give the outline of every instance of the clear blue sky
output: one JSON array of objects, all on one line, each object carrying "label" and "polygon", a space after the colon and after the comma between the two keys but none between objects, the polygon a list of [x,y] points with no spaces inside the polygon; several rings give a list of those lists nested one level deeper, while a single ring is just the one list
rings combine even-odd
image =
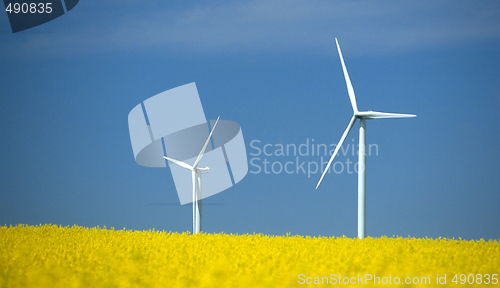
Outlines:
[{"label": "clear blue sky", "polygon": [[[231,119],[241,124],[249,159],[261,158],[253,163],[297,161],[296,156],[251,156],[258,152],[249,144],[255,139],[254,146],[314,143],[337,144],[352,114],[334,38],[339,40],[357,97],[358,109],[417,114],[417,118],[372,120],[367,122],[367,142],[378,146],[378,155],[368,156],[367,185],[367,236],[461,237],[467,239],[500,239],[500,128],[498,116],[500,109],[500,2],[494,1],[289,1],[220,1],[207,4],[203,1],[98,1],[82,0],[73,10],[55,20],[29,30],[12,34],[6,13],[0,13],[0,132],[0,224],[52,224],[113,227],[117,229],[191,231],[192,205],[180,205],[169,169],[147,168],[135,164],[128,132],[127,116],[131,109],[142,101],[163,91],[195,81],[207,118]],[[357,237],[357,175],[346,172],[327,175],[319,189],[314,189],[321,173],[253,173],[258,169],[250,164],[247,176],[235,186],[203,201],[203,230],[207,232],[317,235]],[[358,142],[358,122],[345,142],[352,145]],[[350,152],[335,159],[341,162],[356,161],[357,157]],[[299,156],[301,162],[320,162],[320,156]]]}]

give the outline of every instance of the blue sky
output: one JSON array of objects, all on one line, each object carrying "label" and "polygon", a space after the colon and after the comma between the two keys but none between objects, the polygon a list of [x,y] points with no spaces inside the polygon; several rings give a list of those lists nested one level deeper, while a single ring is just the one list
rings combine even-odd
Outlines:
[{"label": "blue sky", "polygon": [[[0,13],[0,123],[1,127],[0,178],[0,224],[52,224],[113,227],[117,229],[191,231],[192,206],[180,205],[169,169],[147,168],[135,164],[128,132],[127,115],[134,106],[153,95],[195,81],[207,117],[233,120],[241,125],[249,159],[261,158],[253,163],[298,161],[296,156],[253,155],[259,153],[252,146],[316,143],[337,144],[352,114],[341,66],[335,46],[335,36],[339,40],[356,95],[359,109],[416,114],[418,118],[367,120],[367,142],[378,146],[378,154],[369,156],[367,166],[367,236],[460,237],[467,239],[500,239],[500,168],[500,127],[497,116],[500,109],[500,4],[494,1],[335,1],[214,1],[209,4],[202,1],[101,1],[81,1],[72,11],[48,23],[12,35],[6,13]],[[319,189],[314,190],[321,173],[256,173],[257,167],[250,165],[248,174],[240,183],[203,201],[203,230],[207,232],[317,235],[357,237],[357,174],[346,172],[327,175]],[[359,124],[355,124],[345,144],[357,144]],[[299,156],[299,163],[320,162],[320,156]],[[358,157],[348,153],[335,159],[341,162],[356,161]]]}]

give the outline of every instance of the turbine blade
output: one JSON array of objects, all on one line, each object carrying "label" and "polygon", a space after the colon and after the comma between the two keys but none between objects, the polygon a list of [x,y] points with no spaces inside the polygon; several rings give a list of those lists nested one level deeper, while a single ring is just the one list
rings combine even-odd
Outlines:
[{"label": "turbine blade", "polygon": [[368,111],[366,112],[358,112],[358,117],[361,117],[367,119],[387,118],[405,118],[416,117],[416,115],[412,114],[408,114],[392,113],[380,112]]},{"label": "turbine blade", "polygon": [[317,185],[316,188],[317,189],[321,183],[329,168],[333,160],[337,154],[339,150],[353,126],[357,118],[356,115],[353,115],[348,125],[334,151]]},{"label": "turbine blade", "polygon": [[342,54],[337,38],[335,38],[337,47],[341,62],[346,83],[349,96],[354,113],[358,112],[356,100],[354,91],[346,68]]},{"label": "turbine blade", "polygon": [[193,167],[186,163],[175,159],[164,156],[163,157],[169,161],[174,163],[184,168],[192,171],[193,169]]},{"label": "turbine blade", "polygon": [[205,151],[207,146],[210,141],[210,139],[214,131],[219,120],[220,116],[219,116],[216,121],[216,122],[209,135],[205,143],[196,160],[194,164],[193,163],[193,168],[196,169]]}]

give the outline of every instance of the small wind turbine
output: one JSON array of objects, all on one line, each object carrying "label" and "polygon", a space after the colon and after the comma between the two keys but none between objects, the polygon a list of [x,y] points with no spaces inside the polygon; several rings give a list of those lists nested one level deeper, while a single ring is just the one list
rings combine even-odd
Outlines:
[{"label": "small wind turbine", "polygon": [[347,86],[348,93],[354,113],[348,125],[334,151],[316,187],[316,190],[321,183],[331,164],[337,154],[345,139],[349,133],[357,119],[360,119],[359,145],[358,152],[358,237],[363,240],[366,231],[365,226],[366,207],[365,203],[366,193],[366,126],[365,121],[366,119],[389,118],[401,118],[416,117],[416,115],[410,114],[401,114],[380,112],[368,111],[358,111],[354,91],[345,65],[337,38],[335,38]]},{"label": "small wind turbine", "polygon": [[201,232],[202,196],[202,187],[201,174],[205,174],[210,172],[209,167],[198,168],[198,166],[210,141],[210,139],[214,131],[219,120],[220,116],[219,116],[216,121],[206,141],[194,163],[192,166],[184,162],[164,156],[164,158],[192,172],[193,196],[193,235]]}]

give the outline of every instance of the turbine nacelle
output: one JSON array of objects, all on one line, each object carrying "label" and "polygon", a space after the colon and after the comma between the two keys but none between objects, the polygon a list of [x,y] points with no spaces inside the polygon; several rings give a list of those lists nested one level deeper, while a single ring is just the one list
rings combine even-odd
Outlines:
[{"label": "turbine nacelle", "polygon": [[202,168],[196,168],[195,171],[196,173],[201,174],[205,174],[210,173],[210,168],[208,167],[204,167]]}]

